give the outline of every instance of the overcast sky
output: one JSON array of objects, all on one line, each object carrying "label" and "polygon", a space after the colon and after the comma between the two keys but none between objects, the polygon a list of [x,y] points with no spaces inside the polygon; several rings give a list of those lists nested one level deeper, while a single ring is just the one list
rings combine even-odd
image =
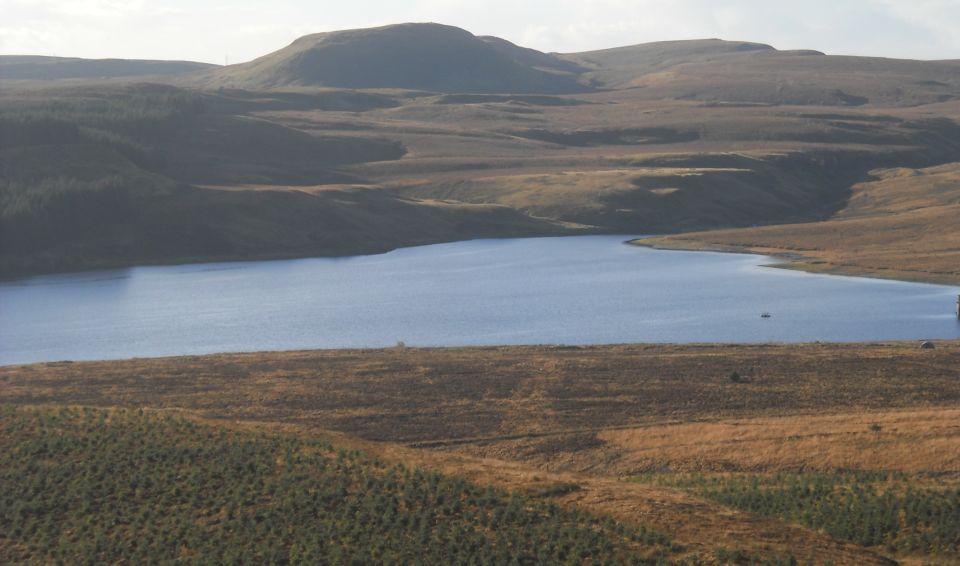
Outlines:
[{"label": "overcast sky", "polygon": [[478,35],[496,35],[522,45],[546,51],[573,52],[662,40],[713,37],[769,43],[780,49],[811,48],[831,53],[927,59],[960,59],[960,0],[591,0],[120,0],[0,0],[0,54],[34,54],[102,58],[106,57],[196,60],[215,63],[246,61],[275,50],[308,33],[412,21],[432,21],[462,27]]}]

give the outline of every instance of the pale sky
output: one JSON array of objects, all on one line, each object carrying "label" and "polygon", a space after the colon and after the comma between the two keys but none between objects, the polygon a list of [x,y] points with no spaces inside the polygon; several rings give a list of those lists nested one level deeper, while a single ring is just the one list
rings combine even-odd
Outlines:
[{"label": "pale sky", "polygon": [[573,52],[664,40],[714,37],[768,43],[780,49],[812,48],[829,53],[925,59],[960,59],[960,0],[808,0],[787,2],[771,0],[315,0],[0,0],[0,54],[30,54],[103,58],[183,59],[215,63],[247,61],[283,47],[298,37],[309,33],[413,21],[430,21],[462,27],[478,35],[494,35],[544,51]]}]

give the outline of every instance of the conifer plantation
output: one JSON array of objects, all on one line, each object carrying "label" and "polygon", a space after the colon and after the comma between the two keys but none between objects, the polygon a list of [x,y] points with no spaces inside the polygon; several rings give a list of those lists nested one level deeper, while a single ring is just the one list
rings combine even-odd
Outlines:
[{"label": "conifer plantation", "polygon": [[7,408],[0,419],[0,561],[6,563],[65,564],[229,564],[568,564],[659,563],[680,548],[656,530],[621,525],[610,519],[533,500],[516,493],[476,486],[458,478],[370,459],[358,452],[339,450],[327,443],[278,434],[228,430],[169,414],[122,410]]}]

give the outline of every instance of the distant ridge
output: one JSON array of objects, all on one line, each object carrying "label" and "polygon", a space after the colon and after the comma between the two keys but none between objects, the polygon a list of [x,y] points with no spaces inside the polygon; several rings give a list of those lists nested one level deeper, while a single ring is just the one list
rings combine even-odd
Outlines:
[{"label": "distant ridge", "polygon": [[456,27],[434,23],[403,23],[379,27],[326,32],[302,36],[286,47],[249,62],[224,67],[184,61],[103,60],[26,56],[0,56],[0,84],[66,80],[81,82],[146,80],[202,89],[237,89],[251,91],[308,88],[337,89],[394,89],[455,95],[554,95],[621,90],[629,91],[629,97],[650,100],[682,100],[722,106],[736,105],[859,106],[874,104],[903,107],[960,100],[960,60],[929,61],[829,55],[813,50],[779,50],[768,44],[714,38],[655,42],[577,53],[546,53],[491,36],[478,36]]},{"label": "distant ridge", "polygon": [[91,59],[60,57],[25,55],[0,55],[0,80],[49,80],[114,78],[179,75],[217,67],[210,64],[186,61],[115,59]]},{"label": "distant ridge", "polygon": [[452,93],[462,92],[485,93],[564,93],[581,92],[588,89],[578,83],[575,75],[546,71],[539,67],[554,67],[554,71],[575,65],[533,50],[520,48],[506,41],[480,38],[460,28],[432,23],[406,23],[375,28],[348,30],[308,35],[300,38],[287,47],[248,63],[230,66],[210,73],[205,85],[251,89],[291,86],[321,86],[341,88],[397,88]]},{"label": "distant ridge", "polygon": [[[578,53],[562,54],[558,56],[583,69],[592,82],[603,84],[606,88],[619,88],[636,86],[639,78],[650,74],[662,72],[684,65],[715,64],[733,60],[741,67],[749,67],[752,59],[762,55],[775,57],[799,53],[780,51],[767,44],[742,41],[731,41],[714,38],[710,39],[665,41],[639,44]],[[815,51],[802,52],[809,55],[824,55]]]},{"label": "distant ridge", "polygon": [[870,103],[907,106],[953,100],[960,94],[960,65],[955,61],[925,61],[829,55],[813,50],[779,50],[767,44],[716,39],[657,42],[578,53],[562,54],[557,56],[584,68],[580,81],[607,89],[635,89],[637,95],[648,99],[697,100],[706,102],[787,105],[858,106]]}]

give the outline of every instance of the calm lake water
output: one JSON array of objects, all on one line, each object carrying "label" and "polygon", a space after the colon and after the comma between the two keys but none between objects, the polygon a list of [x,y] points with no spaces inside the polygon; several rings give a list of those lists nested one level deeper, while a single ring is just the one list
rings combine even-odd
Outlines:
[{"label": "calm lake water", "polygon": [[642,342],[748,342],[859,341],[960,337],[960,326],[953,312],[957,291],[954,287],[807,274],[763,267],[771,259],[752,255],[659,251],[624,245],[625,236],[574,237],[470,241],[403,249],[377,256],[145,267],[41,277],[0,284],[0,364],[61,360],[104,359],[240,351],[387,346],[403,341],[408,345],[571,344]]}]

